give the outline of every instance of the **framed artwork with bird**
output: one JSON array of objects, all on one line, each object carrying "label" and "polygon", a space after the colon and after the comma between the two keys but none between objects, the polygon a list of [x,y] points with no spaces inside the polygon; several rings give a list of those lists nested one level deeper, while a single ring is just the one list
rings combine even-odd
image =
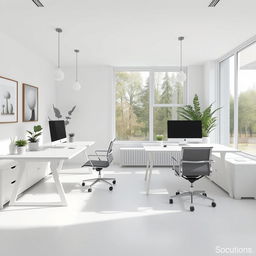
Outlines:
[{"label": "framed artwork with bird", "polygon": [[23,122],[29,122],[38,121],[38,106],[39,108],[38,101],[38,87],[37,87],[23,83]]},{"label": "framed artwork with bird", "polygon": [[3,77],[0,76],[0,108],[1,106],[0,115],[0,123],[14,123],[18,122],[18,82],[15,80]]}]

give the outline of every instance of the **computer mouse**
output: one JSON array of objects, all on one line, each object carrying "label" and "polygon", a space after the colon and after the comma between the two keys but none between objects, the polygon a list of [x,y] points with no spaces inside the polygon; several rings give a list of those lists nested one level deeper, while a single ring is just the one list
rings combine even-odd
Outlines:
[{"label": "computer mouse", "polygon": [[163,147],[167,147],[167,145],[163,145]]}]

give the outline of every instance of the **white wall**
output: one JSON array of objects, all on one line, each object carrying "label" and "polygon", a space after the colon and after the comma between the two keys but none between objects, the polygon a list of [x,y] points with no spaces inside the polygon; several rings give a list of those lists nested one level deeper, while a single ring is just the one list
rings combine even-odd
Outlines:
[{"label": "white wall", "polygon": [[[10,137],[18,136],[20,138],[24,138],[27,129],[32,129],[33,125],[40,124],[44,127],[43,141],[49,141],[49,135],[47,117],[52,110],[51,105],[56,101],[56,92],[53,73],[54,67],[42,58],[29,50],[12,39],[0,33],[0,40],[1,44],[0,51],[0,76],[10,78],[18,81],[18,123],[4,124],[0,124],[0,152],[4,153],[8,147]],[[22,83],[30,84],[39,87],[39,121],[37,122],[22,123]]]},{"label": "white wall", "polygon": [[[113,68],[104,66],[103,67],[97,66],[99,67],[81,67],[79,70],[79,80],[82,86],[81,90],[77,92],[72,89],[72,84],[74,83],[75,71],[73,67],[63,69],[65,73],[65,80],[57,85],[57,107],[64,113],[71,109],[73,105],[77,105],[71,124],[67,126],[67,131],[76,133],[76,140],[92,140],[96,142],[95,146],[91,149],[100,148],[106,148],[113,135],[112,133],[113,119],[112,106],[114,98],[113,97],[113,88],[112,84],[113,74]],[[188,75],[189,88],[189,102],[190,104],[196,92],[198,94],[203,104],[204,104],[203,73],[203,66],[192,66],[188,68],[189,76]],[[115,145],[115,157],[117,163],[119,161],[118,148],[124,145]],[[74,161],[81,164],[84,160],[84,156],[79,156]]]}]

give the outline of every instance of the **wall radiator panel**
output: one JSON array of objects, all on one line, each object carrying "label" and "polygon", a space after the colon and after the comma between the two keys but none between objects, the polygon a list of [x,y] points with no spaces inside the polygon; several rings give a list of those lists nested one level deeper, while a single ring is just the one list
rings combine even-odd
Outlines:
[{"label": "wall radiator panel", "polygon": [[[120,164],[123,166],[146,166],[147,157],[147,153],[145,152],[143,148],[120,148]],[[154,155],[154,166],[170,166],[174,164],[175,164],[173,159],[171,158],[172,156],[176,158],[178,162],[179,161],[180,161],[181,156],[181,152],[155,152]]]}]

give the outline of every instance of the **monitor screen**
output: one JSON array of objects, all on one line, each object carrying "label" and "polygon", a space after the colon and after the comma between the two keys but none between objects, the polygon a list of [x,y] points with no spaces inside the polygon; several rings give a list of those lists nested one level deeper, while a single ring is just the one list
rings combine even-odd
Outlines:
[{"label": "monitor screen", "polygon": [[65,124],[64,120],[55,120],[53,121],[49,121],[49,126],[50,130],[51,140],[52,142],[66,138],[66,133]]},{"label": "monitor screen", "polygon": [[192,138],[202,138],[202,125],[201,121],[174,120],[169,120],[168,123],[167,128],[168,134],[168,138]]}]

